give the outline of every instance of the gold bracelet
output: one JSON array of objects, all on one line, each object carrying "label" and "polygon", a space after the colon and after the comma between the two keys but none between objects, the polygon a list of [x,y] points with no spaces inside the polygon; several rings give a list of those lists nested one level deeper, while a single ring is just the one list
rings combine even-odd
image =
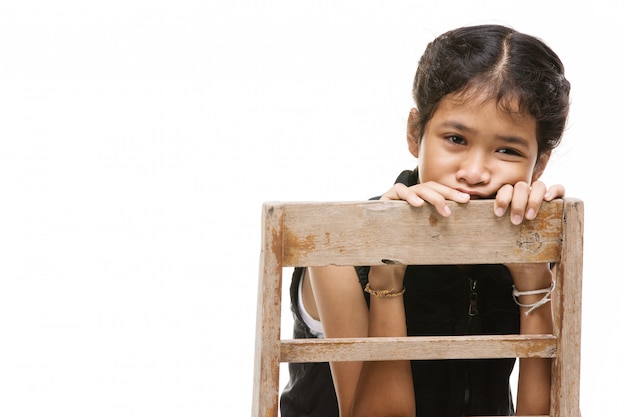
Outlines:
[{"label": "gold bracelet", "polygon": [[379,290],[375,290],[371,288],[369,283],[367,283],[364,289],[364,291],[379,298],[391,298],[399,296],[405,293],[406,289],[404,286],[401,291],[395,291],[393,288],[388,290],[387,289]]}]

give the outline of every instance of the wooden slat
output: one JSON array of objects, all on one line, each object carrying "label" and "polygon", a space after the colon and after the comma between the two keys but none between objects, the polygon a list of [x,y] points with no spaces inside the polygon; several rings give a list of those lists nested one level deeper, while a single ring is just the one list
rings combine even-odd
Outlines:
[{"label": "wooden slat", "polygon": [[262,243],[258,287],[254,373],[252,412],[252,416],[276,416],[278,412],[278,399],[280,356],[280,330],[282,278],[283,209],[272,205],[264,205],[262,220]]},{"label": "wooden slat", "polygon": [[491,335],[487,336],[440,336],[436,337],[352,338],[281,340],[281,362],[311,362],[408,360],[417,358],[430,360],[443,359],[461,359],[533,357],[552,358],[556,356],[556,338],[552,335]]},{"label": "wooden slat", "polygon": [[584,206],[580,200],[572,199],[567,199],[564,209],[564,239],[562,247],[561,261],[557,267],[557,284],[553,298],[553,304],[555,319],[555,334],[557,338],[557,356],[553,362],[552,373],[551,415],[555,417],[578,417],[579,409],[580,359],[582,291],[584,212]]},{"label": "wooden slat", "polygon": [[[500,218],[493,215],[493,200],[481,200],[463,204],[449,203],[453,215],[446,218],[438,214],[430,204],[417,209],[403,202],[388,202],[372,201],[356,203],[284,203],[280,206],[285,210],[285,252],[283,256],[285,266],[357,265],[371,265],[382,264],[386,260],[407,264],[442,264],[536,262],[558,262],[560,253],[563,201],[559,200],[549,203],[544,203],[536,220],[523,222],[520,226],[512,225],[507,215]],[[453,252],[445,249],[454,246]]]}]

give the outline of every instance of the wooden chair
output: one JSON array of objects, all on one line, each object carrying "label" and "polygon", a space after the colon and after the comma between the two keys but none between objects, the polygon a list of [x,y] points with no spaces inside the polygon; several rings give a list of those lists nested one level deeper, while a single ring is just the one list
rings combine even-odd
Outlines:
[{"label": "wooden chair", "polygon": [[[493,213],[493,201],[484,200],[461,204],[449,203],[453,214],[447,218],[440,216],[430,205],[415,209],[404,202],[306,203],[264,203],[263,208],[262,246],[259,279],[252,416],[275,417],[278,411],[279,369],[280,362],[315,362],[426,359],[538,357],[552,358],[551,417],[579,417],[579,390],[583,233],[583,202],[571,198],[544,203],[535,221],[525,221],[519,226],[512,225],[507,217],[497,218]],[[556,286],[552,299],[555,320],[554,334],[441,337],[365,338],[280,340],[282,277],[283,267],[335,265],[380,265],[383,260],[392,260],[406,264],[459,264],[557,262]]]}]

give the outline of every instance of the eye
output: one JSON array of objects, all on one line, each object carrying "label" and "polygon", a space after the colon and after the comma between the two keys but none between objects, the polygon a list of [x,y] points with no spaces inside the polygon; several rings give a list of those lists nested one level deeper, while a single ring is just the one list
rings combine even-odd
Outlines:
[{"label": "eye", "polygon": [[513,148],[501,148],[496,151],[496,152],[501,154],[515,156],[523,156],[523,154],[519,151]]},{"label": "eye", "polygon": [[462,137],[457,135],[451,135],[446,137],[446,140],[451,143],[454,144],[458,145],[462,145],[466,144],[466,140]]}]

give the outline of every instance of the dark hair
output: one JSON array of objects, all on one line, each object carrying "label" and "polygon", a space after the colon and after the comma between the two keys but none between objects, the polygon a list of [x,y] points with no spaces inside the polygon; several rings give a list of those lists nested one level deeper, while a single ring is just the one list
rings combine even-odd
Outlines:
[{"label": "dark hair", "polygon": [[488,99],[494,99],[501,108],[511,112],[515,108],[535,118],[537,123],[537,135],[539,155],[556,147],[559,143],[564,130],[569,108],[569,97],[570,85],[564,76],[564,67],[558,56],[541,40],[497,24],[459,28],[443,34],[429,44],[420,60],[414,81],[413,97],[419,111],[418,140],[422,137],[426,123],[431,119],[440,101],[449,94],[460,93],[486,92]]}]

